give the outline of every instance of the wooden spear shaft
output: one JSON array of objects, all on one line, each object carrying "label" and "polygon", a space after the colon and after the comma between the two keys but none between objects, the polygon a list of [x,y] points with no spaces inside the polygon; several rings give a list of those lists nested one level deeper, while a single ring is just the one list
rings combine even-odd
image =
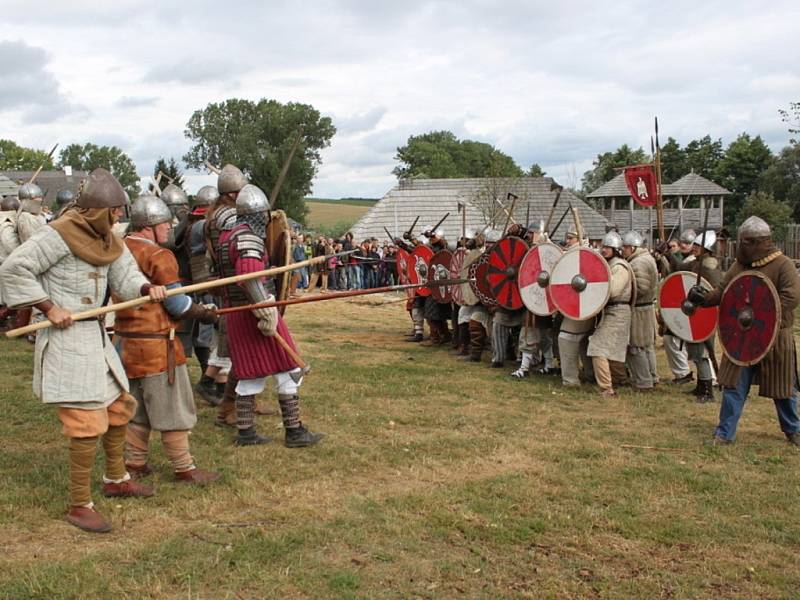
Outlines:
[{"label": "wooden spear shaft", "polygon": [[[251,273],[224,278],[167,290],[166,295],[168,297],[180,294],[186,294],[222,286],[234,284],[253,279],[275,275],[327,260],[331,256],[320,256],[315,258],[284,266]],[[109,313],[142,305],[151,301],[149,296],[143,296],[135,299],[73,314],[71,318],[75,321],[90,319]],[[52,324],[48,319],[40,322],[6,332],[7,337],[12,338],[50,327]],[[351,252],[339,253],[340,256]]]},{"label": "wooden spear shaft", "polygon": [[217,314],[222,315],[242,311],[301,304],[339,299],[344,298],[367,295],[411,289],[422,287],[437,287],[449,285],[456,285],[469,282],[469,279],[457,279],[451,280],[449,279],[417,284],[407,284],[360,290],[352,290],[341,292],[283,300],[278,300],[254,304],[224,308],[217,311]]}]

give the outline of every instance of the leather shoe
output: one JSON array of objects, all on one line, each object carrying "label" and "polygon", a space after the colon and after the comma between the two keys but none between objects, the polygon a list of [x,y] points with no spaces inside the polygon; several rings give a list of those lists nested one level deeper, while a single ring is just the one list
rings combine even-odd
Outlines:
[{"label": "leather shoe", "polygon": [[153,486],[141,484],[133,480],[129,480],[119,483],[104,483],[102,489],[103,495],[107,497],[148,497],[153,496],[154,492]]},{"label": "leather shoe", "polygon": [[221,474],[195,468],[190,470],[175,473],[175,479],[180,482],[202,485],[217,481],[221,478]]},{"label": "leather shoe", "polygon": [[127,471],[133,479],[140,479],[148,476],[153,473],[153,468],[148,462],[143,465],[134,465],[125,463],[125,466]]},{"label": "leather shoe", "polygon": [[796,433],[790,434],[785,434],[786,436],[787,442],[792,445],[798,447],[800,447],[800,432]]},{"label": "leather shoe", "polygon": [[111,531],[112,527],[97,510],[93,508],[80,506],[72,506],[65,517],[66,521],[84,531],[95,533],[105,533]]},{"label": "leather shoe", "polygon": [[718,435],[714,435],[712,439],[705,441],[706,445],[713,446],[729,445],[733,444],[733,440],[729,440]]},{"label": "leather shoe", "polygon": [[298,428],[285,429],[285,440],[284,445],[288,448],[292,448],[307,447],[315,444],[322,440],[326,435],[322,433],[313,433],[309,431],[301,424]]},{"label": "leather shoe", "polygon": [[694,377],[691,372],[686,375],[682,377],[677,377],[672,379],[670,383],[674,385],[679,385],[687,383],[694,381]]}]

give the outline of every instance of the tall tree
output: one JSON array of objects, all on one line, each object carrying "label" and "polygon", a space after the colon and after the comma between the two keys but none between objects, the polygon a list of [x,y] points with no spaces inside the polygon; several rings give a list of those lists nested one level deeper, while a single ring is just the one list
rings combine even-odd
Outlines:
[{"label": "tall tree", "polygon": [[583,174],[582,187],[584,193],[588,193],[596,189],[604,183],[614,178],[619,172],[618,168],[630,165],[639,164],[650,162],[650,160],[642,148],[633,149],[626,144],[624,144],[613,152],[606,152],[602,154],[598,154],[596,158],[593,162],[593,168]]},{"label": "tall tree", "polygon": [[772,153],[759,135],[752,139],[747,133],[741,133],[727,148],[724,157],[719,161],[715,180],[734,193],[726,203],[726,224],[732,225],[732,218],[739,210],[747,197],[755,191],[763,174],[772,163],[774,159]]},{"label": "tall tree", "polygon": [[527,172],[527,176],[532,177],[543,177],[547,174],[538,163],[533,163]]},{"label": "tall tree", "polygon": [[140,179],[137,173],[136,167],[132,159],[119,148],[115,146],[98,146],[92,143],[81,144],[70,144],[61,151],[59,162],[60,166],[69,166],[78,170],[89,171],[99,168],[103,168],[111,172],[118,180],[132,200],[141,193]]},{"label": "tall tree", "polygon": [[0,169],[5,170],[32,171],[38,169],[44,162],[44,170],[50,170],[54,168],[53,160],[48,157],[48,152],[21,146],[13,141],[5,139],[0,139]]},{"label": "tall tree", "polygon": [[[795,135],[800,134],[800,102],[791,102],[788,110],[779,109],[779,113],[782,121],[788,125],[788,130],[790,134]],[[793,144],[797,144],[800,143],[797,138],[792,137],[789,141]]]},{"label": "tall tree", "polygon": [[687,159],[685,150],[681,148],[679,143],[673,138],[669,137],[666,143],[661,148],[660,158],[662,173],[662,180],[665,184],[674,182],[687,173]]},{"label": "tall tree", "polygon": [[709,179],[716,178],[718,166],[724,155],[723,146],[720,138],[713,142],[709,134],[697,140],[693,140],[687,144],[684,151],[686,158],[686,172],[693,171],[698,174]]},{"label": "tall tree", "polygon": [[297,221],[305,222],[306,208],[302,199],[311,192],[311,183],[321,163],[321,150],[329,145],[336,130],[330,118],[321,116],[311,105],[296,103],[283,104],[274,100],[262,99],[257,102],[241,99],[229,99],[219,103],[211,103],[203,109],[195,111],[189,120],[184,133],[194,144],[183,160],[191,168],[203,168],[205,160],[218,167],[230,162],[240,168],[252,182],[269,195],[300,128],[303,127],[303,140],[293,158],[275,205]]},{"label": "tall tree", "polygon": [[784,148],[762,175],[759,188],[764,191],[771,194],[778,200],[786,202],[792,209],[794,222],[800,222],[800,144],[794,144]]},{"label": "tall tree", "polygon": [[395,159],[401,163],[391,171],[400,179],[407,178],[471,178],[494,177],[519,177],[523,175],[523,171],[512,158],[488,144],[471,140],[459,140],[451,131],[436,131],[416,136],[410,136],[405,145],[397,148]]},{"label": "tall tree", "polygon": [[[155,164],[153,171],[153,178],[159,182],[159,189],[163,191],[164,188],[171,183],[179,187],[184,188],[184,183],[183,174],[174,158],[167,161],[161,156]],[[148,188],[151,192],[155,186],[152,182],[148,184]],[[158,178],[158,173],[163,173],[160,181]]]},{"label": "tall tree", "polygon": [[786,230],[786,226],[791,219],[792,209],[787,203],[777,200],[770,194],[759,191],[749,195],[738,210],[736,214],[735,225],[741,224],[747,218],[754,215],[762,218],[769,224],[774,238],[781,241],[785,236]]}]

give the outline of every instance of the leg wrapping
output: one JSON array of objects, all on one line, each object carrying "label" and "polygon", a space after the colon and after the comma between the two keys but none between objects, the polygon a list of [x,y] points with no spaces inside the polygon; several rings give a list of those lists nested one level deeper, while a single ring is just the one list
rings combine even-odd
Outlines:
[{"label": "leg wrapping", "polygon": [[108,431],[102,436],[102,442],[106,458],[106,478],[115,482],[123,480],[127,474],[124,462],[124,452],[126,437],[127,425],[109,425]]},{"label": "leg wrapping", "polygon": [[90,484],[91,472],[95,458],[98,438],[93,436],[88,438],[70,438],[69,461],[70,472],[69,493],[71,506],[88,506],[91,502],[91,491]]},{"label": "leg wrapping", "polygon": [[125,456],[125,463],[137,467],[142,467],[146,464],[148,455],[149,441],[151,430],[148,426],[139,423],[129,422],[126,433]]},{"label": "leg wrapping", "polygon": [[283,424],[285,429],[292,429],[300,426],[300,420],[299,397],[296,395],[287,395],[279,394],[279,404],[281,411]]},{"label": "leg wrapping", "polygon": [[194,461],[189,449],[189,431],[164,431],[161,435],[163,448],[172,465],[173,471],[177,473],[191,470],[194,466]]},{"label": "leg wrapping", "polygon": [[239,430],[248,429],[253,427],[255,418],[255,395],[243,396],[237,395],[235,402],[236,420],[236,425]]}]

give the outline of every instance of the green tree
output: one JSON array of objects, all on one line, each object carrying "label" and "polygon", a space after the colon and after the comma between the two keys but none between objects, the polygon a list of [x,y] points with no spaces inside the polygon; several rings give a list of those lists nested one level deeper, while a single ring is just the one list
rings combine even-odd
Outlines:
[{"label": "green tree", "polygon": [[542,177],[546,176],[546,173],[538,163],[533,163],[527,172],[527,176],[532,177]]},{"label": "green tree", "polygon": [[[183,174],[174,158],[170,158],[168,162],[161,156],[155,164],[153,171],[153,178],[159,181],[159,189],[162,191],[168,184],[172,183],[179,187],[184,188],[184,183]],[[154,185],[152,182],[148,184],[148,190],[153,191]],[[161,180],[158,179],[159,172],[162,174]]]},{"label": "green tree", "polygon": [[104,168],[114,175],[132,200],[141,193],[140,182],[136,167],[132,159],[119,148],[115,146],[98,146],[92,143],[81,144],[70,144],[61,151],[59,163],[60,167],[69,166],[77,170],[91,171],[97,168]]},{"label": "green tree", "polygon": [[293,158],[276,202],[276,207],[284,210],[291,217],[305,224],[306,209],[303,198],[311,192],[311,183],[321,163],[321,150],[329,145],[336,130],[330,118],[321,116],[311,105],[296,103],[283,104],[274,100],[262,99],[257,102],[241,99],[229,99],[219,103],[212,103],[194,112],[188,122],[184,133],[194,144],[183,160],[191,168],[203,168],[205,161],[218,166],[230,163],[240,168],[252,182],[269,195],[300,128],[303,127],[303,138]]},{"label": "green tree", "polygon": [[759,191],[749,195],[736,214],[736,225],[740,224],[747,218],[755,215],[765,220],[770,226],[774,239],[779,240],[784,239],[786,231],[786,225],[790,222],[792,213],[792,208],[789,204],[775,199],[774,195]]},{"label": "green tree", "polygon": [[0,139],[0,170],[36,171],[44,162],[44,170],[50,170],[54,168],[53,160],[48,157],[48,151],[39,150],[20,146],[13,141],[5,139]]},{"label": "green tree", "polygon": [[792,214],[794,222],[800,222],[800,144],[794,144],[784,148],[762,175],[759,185],[760,189],[773,195],[776,199],[787,203],[792,209]]},{"label": "green tree", "polygon": [[[778,111],[782,121],[787,124],[789,133],[793,135],[800,134],[800,102],[791,102],[788,110],[780,109]],[[799,143],[797,138],[790,138],[790,142],[794,145]]]},{"label": "green tree", "polygon": [[749,195],[756,191],[761,177],[774,160],[773,154],[759,135],[752,139],[747,133],[743,133],[727,147],[724,157],[718,163],[715,180],[734,193],[726,202],[726,225],[732,225],[731,217],[737,213]]},{"label": "green tree", "polygon": [[688,172],[686,152],[674,138],[669,137],[666,144],[661,149],[660,156],[662,176],[662,182],[666,184],[674,182],[683,176]]},{"label": "green tree", "polygon": [[609,181],[619,174],[618,168],[630,165],[641,164],[650,162],[642,147],[635,150],[623,143],[616,151],[599,154],[593,162],[593,169],[584,173],[582,180],[582,189],[584,193],[588,193],[596,189],[605,182]]},{"label": "green tree", "polygon": [[686,172],[692,171],[706,178],[711,179],[716,178],[718,166],[724,155],[723,146],[720,138],[713,142],[709,134],[697,140],[693,140],[687,144],[684,150],[686,158]]},{"label": "green tree", "polygon": [[409,136],[406,145],[397,148],[395,159],[401,163],[391,171],[400,179],[409,178],[443,178],[521,177],[524,173],[511,157],[498,150],[489,144],[470,140],[460,140],[450,131],[435,131],[416,136]]}]

